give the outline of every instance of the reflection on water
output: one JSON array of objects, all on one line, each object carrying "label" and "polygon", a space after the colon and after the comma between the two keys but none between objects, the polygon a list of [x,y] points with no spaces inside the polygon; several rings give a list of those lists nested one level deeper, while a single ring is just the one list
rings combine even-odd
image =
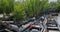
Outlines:
[{"label": "reflection on water", "polygon": [[58,14],[57,20],[56,20],[59,25],[60,25],[60,14]]},{"label": "reflection on water", "polygon": [[60,15],[59,13],[56,21],[58,25],[58,29],[60,30]]}]

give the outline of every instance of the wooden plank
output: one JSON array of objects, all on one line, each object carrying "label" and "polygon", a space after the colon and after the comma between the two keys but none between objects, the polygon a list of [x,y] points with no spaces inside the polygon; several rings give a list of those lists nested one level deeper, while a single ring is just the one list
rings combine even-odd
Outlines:
[{"label": "wooden plank", "polygon": [[58,32],[60,31],[54,30],[49,30],[49,32]]}]

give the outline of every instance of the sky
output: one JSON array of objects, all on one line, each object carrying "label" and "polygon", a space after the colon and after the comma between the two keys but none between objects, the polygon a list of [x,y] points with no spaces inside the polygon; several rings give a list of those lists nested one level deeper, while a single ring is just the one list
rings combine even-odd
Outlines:
[{"label": "sky", "polygon": [[[49,0],[49,2],[56,2],[58,0]],[[18,0],[14,0],[16,1]],[[22,1],[24,0],[20,0]]]},{"label": "sky", "polygon": [[49,2],[56,2],[58,0],[49,0]]}]

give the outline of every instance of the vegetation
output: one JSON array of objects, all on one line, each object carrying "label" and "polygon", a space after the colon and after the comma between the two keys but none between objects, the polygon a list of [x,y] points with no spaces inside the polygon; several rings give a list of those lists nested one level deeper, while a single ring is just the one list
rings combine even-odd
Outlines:
[{"label": "vegetation", "polygon": [[27,18],[27,17],[31,17],[41,15],[39,14],[47,12],[52,11],[59,11],[60,9],[60,2],[53,2],[49,3],[48,0],[27,0],[23,1],[19,0],[18,1],[12,0],[0,0],[0,13],[4,13],[3,14],[5,13],[7,15],[11,13],[12,13],[15,19],[18,20],[23,20]]}]

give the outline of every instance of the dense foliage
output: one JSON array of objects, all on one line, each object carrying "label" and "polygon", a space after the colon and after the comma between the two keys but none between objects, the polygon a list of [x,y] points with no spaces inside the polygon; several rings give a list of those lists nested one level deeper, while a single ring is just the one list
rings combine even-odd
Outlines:
[{"label": "dense foliage", "polygon": [[12,13],[15,19],[22,20],[27,18],[25,17],[31,17],[41,15],[39,14],[47,12],[52,11],[59,11],[60,9],[60,2],[53,2],[49,3],[48,0],[24,0],[26,1],[18,0],[19,1],[11,0],[0,0],[0,13],[1,13],[5,14],[4,13],[8,14]]}]

